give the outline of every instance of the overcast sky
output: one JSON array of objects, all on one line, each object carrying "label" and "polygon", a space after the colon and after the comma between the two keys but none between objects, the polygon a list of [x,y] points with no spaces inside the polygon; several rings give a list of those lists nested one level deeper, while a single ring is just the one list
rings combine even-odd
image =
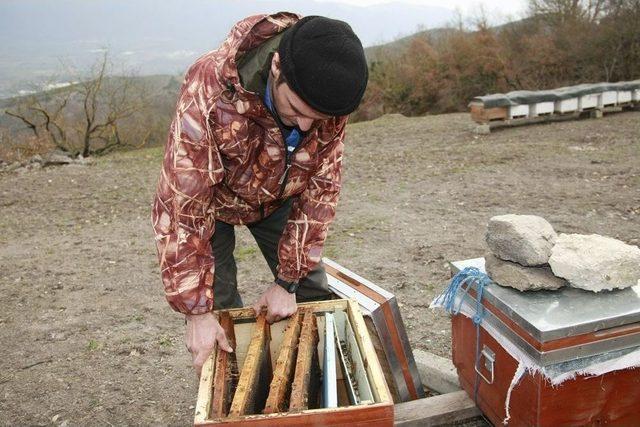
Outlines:
[{"label": "overcast sky", "polygon": [[324,2],[338,2],[361,6],[383,3],[398,3],[396,2],[428,5],[456,9],[463,13],[467,17],[472,15],[482,6],[487,14],[492,20],[501,21],[505,18],[509,17],[518,19],[526,9],[527,5],[527,0],[449,0],[445,1],[429,0],[316,0]]}]

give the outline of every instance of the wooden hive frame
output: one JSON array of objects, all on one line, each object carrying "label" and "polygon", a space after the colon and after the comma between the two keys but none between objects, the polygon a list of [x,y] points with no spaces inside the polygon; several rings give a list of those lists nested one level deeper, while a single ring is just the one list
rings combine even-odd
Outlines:
[{"label": "wooden hive frame", "polygon": [[[236,357],[236,353],[229,353],[221,351],[216,353],[215,366],[214,387],[212,399],[211,414],[216,418],[228,416],[229,411],[234,393],[237,386],[238,374],[238,369]],[[230,346],[235,350],[236,346],[235,341],[235,336],[232,317],[227,313],[220,313],[220,323],[225,333]]]},{"label": "wooden hive frame", "polygon": [[[322,313],[341,311],[345,312],[354,331],[355,336],[372,390],[374,402],[369,404],[313,409],[300,409],[294,412],[281,412],[284,402],[282,396],[266,397],[265,413],[245,415],[242,404],[235,402],[246,402],[237,394],[253,393],[245,387],[245,377],[252,379],[256,376],[243,372],[247,366],[257,366],[258,362],[271,356],[269,351],[269,337],[271,341],[271,352],[276,351],[274,375],[278,375],[290,368],[294,357],[292,351],[281,352],[283,348],[295,340],[296,331],[290,332],[291,328],[285,329],[293,320],[287,319],[269,326],[261,315],[256,322],[252,308],[235,309],[217,313],[219,317],[227,315],[236,323],[235,337],[237,350],[236,354],[238,365],[243,366],[229,416],[220,418],[212,409],[214,387],[220,387],[216,382],[216,363],[220,351],[216,351],[208,358],[203,367],[195,412],[194,425],[199,426],[229,425],[270,426],[276,424],[284,426],[303,425],[342,425],[349,424],[367,426],[389,426],[393,425],[394,411],[392,399],[365,324],[356,302],[351,300],[332,300],[299,304],[299,313],[311,312],[313,319],[319,321]],[[269,393],[281,393],[273,388],[289,386],[285,384],[272,387]],[[302,340],[302,325],[300,335]],[[246,379],[246,384],[252,383]]]},{"label": "wooden hive frame", "polygon": [[309,310],[305,310],[302,323],[298,347],[298,356],[296,360],[295,374],[292,385],[289,411],[293,412],[297,412],[308,409],[315,406],[318,398],[319,384],[319,375],[318,344],[319,340],[317,324],[315,314]]},{"label": "wooden hive frame", "polygon": [[299,312],[290,318],[284,334],[283,340],[274,371],[273,379],[265,407],[264,413],[268,414],[282,412],[288,407],[287,402],[287,392],[291,391],[292,383],[292,377],[296,364],[298,349],[298,342],[300,335],[301,325],[300,318],[302,313]]},{"label": "wooden hive frame", "polygon": [[[272,378],[272,371],[269,347],[270,335],[270,331],[269,326],[264,315],[257,317],[256,323],[246,356],[233,400],[229,413],[229,417],[239,417],[245,415],[254,413],[262,409],[266,401],[268,386]],[[214,392],[217,387],[214,383]]]}]

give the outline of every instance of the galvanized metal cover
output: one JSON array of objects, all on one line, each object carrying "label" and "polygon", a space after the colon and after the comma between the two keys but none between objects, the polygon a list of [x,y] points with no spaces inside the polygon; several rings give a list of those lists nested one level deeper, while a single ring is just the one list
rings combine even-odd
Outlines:
[{"label": "galvanized metal cover", "polygon": [[[556,291],[522,291],[493,284],[485,289],[484,298],[499,309],[520,326],[541,342],[598,331],[614,327],[640,322],[640,285],[621,290],[607,291],[596,293],[574,288],[566,287]],[[471,265],[484,271],[484,258],[451,262],[453,274]],[[640,344],[640,335],[637,344]]]}]

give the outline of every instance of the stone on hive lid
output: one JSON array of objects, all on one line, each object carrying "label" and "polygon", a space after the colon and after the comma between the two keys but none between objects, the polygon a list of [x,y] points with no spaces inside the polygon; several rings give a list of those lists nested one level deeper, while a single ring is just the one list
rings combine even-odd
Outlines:
[{"label": "stone on hive lid", "polygon": [[620,289],[636,285],[640,279],[640,248],[609,237],[598,235],[560,234],[552,251],[549,263],[555,275],[567,279],[571,286],[597,292],[604,290]]},{"label": "stone on hive lid", "polygon": [[485,238],[490,250],[498,257],[504,260],[513,261],[525,266],[539,266],[547,263],[557,236],[552,226],[542,217],[531,215],[520,215],[508,214],[492,217],[489,221]]},{"label": "stone on hive lid", "polygon": [[538,290],[554,290],[566,285],[566,280],[556,277],[548,266],[536,267],[524,267],[516,263],[499,259],[492,254],[487,254],[485,257],[485,268],[488,274],[493,281],[502,286],[515,288],[521,291]]}]

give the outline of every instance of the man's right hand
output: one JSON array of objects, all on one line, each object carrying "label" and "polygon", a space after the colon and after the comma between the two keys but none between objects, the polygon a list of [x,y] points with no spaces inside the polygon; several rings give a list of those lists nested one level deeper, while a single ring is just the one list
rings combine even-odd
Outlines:
[{"label": "man's right hand", "polygon": [[227,340],[224,330],[213,313],[209,312],[204,314],[186,316],[187,322],[185,341],[187,348],[192,355],[193,365],[199,378],[200,377],[203,364],[217,345],[223,350],[229,352],[234,352]]}]

